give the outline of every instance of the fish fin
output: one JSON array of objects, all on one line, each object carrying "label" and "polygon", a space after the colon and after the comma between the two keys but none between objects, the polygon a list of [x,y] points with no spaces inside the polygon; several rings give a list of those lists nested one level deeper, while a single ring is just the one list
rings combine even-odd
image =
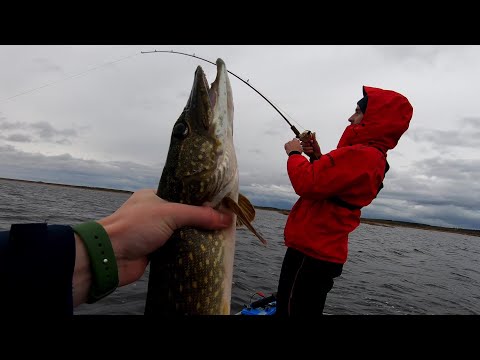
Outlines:
[{"label": "fish fin", "polygon": [[[243,194],[239,194],[238,197],[238,205],[242,210],[245,216],[250,223],[254,220],[256,214],[255,213],[255,209],[248,199]],[[246,224],[245,223],[240,216],[237,216],[237,220],[236,224],[237,228],[241,227]]]},{"label": "fish fin", "polygon": [[238,196],[238,204],[242,209],[247,218],[248,221],[252,223],[255,218],[255,214],[256,215],[254,206],[250,202],[247,197],[240,193]]},{"label": "fish fin", "polygon": [[[246,226],[265,246],[267,242],[259,232],[255,230],[249,219],[253,219],[255,215],[255,211],[249,200],[243,195],[239,195],[239,199],[240,205],[235,202],[232,198],[228,197],[223,198],[223,203],[237,215],[237,227],[239,223]],[[253,213],[253,218],[251,217]]]}]

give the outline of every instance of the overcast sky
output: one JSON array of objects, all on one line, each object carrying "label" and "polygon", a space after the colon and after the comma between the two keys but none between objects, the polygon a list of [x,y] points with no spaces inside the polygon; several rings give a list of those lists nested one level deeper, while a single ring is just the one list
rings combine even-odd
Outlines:
[{"label": "overcast sky", "polygon": [[[220,57],[225,61],[228,70],[245,80],[277,106],[299,131],[307,129],[315,132],[324,153],[334,149],[362,93],[362,85],[394,90],[406,96],[415,110],[409,128],[387,157],[391,167],[385,178],[384,188],[372,204],[362,210],[363,217],[401,220],[443,226],[480,229],[480,46],[371,46],[323,45],[293,46],[280,45],[230,46],[145,45],[141,46],[47,46],[3,46],[0,51],[0,177],[34,180],[129,190],[157,187],[168,149],[172,127],[186,104],[197,64],[203,67],[210,83],[215,79],[216,66],[196,58],[168,53],[141,54],[141,51],[172,50],[198,56],[213,62]],[[247,85],[230,74],[235,106],[234,138],[239,166],[241,191],[256,205],[290,208],[297,198],[288,179],[284,143],[295,137],[289,125],[273,107]]]}]

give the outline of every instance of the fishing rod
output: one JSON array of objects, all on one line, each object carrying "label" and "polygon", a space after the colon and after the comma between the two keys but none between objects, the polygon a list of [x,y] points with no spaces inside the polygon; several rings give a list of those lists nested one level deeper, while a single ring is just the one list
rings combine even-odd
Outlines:
[{"label": "fishing rod", "polygon": [[[296,134],[294,135],[302,141],[306,141],[312,138],[312,131],[307,130],[301,133],[297,130],[295,126],[290,123],[289,121],[275,105],[256,89],[247,81],[244,80],[232,72],[228,70],[226,71],[234,76],[250,87],[272,106],[282,117],[290,126],[291,130]],[[160,50],[156,50],[152,51],[141,51],[142,54],[153,53],[167,53],[178,54],[195,58],[202,60],[211,64],[216,65],[215,63],[206,59],[199,57],[194,54],[190,54],[171,50],[167,51],[167,50],[162,51]],[[319,160],[313,152],[312,154],[308,155],[312,160]]]},{"label": "fishing rod", "polygon": [[84,75],[87,73],[105,66],[113,64],[139,55],[138,53],[131,55],[99,65],[82,72],[71,75],[65,76],[60,79],[46,84],[29,90],[24,91],[15,95],[9,97],[2,100],[0,100],[0,105],[7,101],[17,97],[25,95],[32,92],[37,91],[43,88],[51,86],[63,81],[76,77]]}]

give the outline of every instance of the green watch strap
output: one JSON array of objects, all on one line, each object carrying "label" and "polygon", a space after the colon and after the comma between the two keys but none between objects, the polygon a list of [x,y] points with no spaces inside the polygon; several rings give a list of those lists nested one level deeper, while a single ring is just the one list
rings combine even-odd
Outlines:
[{"label": "green watch strap", "polygon": [[118,274],[118,270],[115,255],[108,235],[102,225],[94,221],[90,221],[73,226],[73,230],[82,240],[87,250],[90,260],[90,266],[92,274],[92,281],[87,302],[90,304],[95,302],[110,294],[117,288],[119,283]]}]

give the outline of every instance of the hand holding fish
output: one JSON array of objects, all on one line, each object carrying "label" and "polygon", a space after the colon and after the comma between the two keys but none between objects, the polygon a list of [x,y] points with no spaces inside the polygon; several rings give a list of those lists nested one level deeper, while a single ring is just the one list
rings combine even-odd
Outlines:
[{"label": "hand holding fish", "polygon": [[[194,226],[207,229],[222,229],[230,226],[234,220],[230,214],[223,213],[206,206],[198,206],[169,202],[157,196],[155,189],[146,189],[137,191],[118,209],[112,214],[98,221],[103,226],[110,238],[118,266],[119,286],[123,286],[138,280],[144,273],[149,260],[146,256],[164,245],[176,229],[186,226]],[[85,301],[90,286],[89,259],[82,242],[78,239],[76,240],[77,256],[74,280],[74,302],[76,306]]]},{"label": "hand holding fish", "polygon": [[300,142],[298,138],[294,138],[286,143],[285,142],[284,148],[288,156],[289,153],[293,151],[297,151],[302,154],[303,150]]}]

